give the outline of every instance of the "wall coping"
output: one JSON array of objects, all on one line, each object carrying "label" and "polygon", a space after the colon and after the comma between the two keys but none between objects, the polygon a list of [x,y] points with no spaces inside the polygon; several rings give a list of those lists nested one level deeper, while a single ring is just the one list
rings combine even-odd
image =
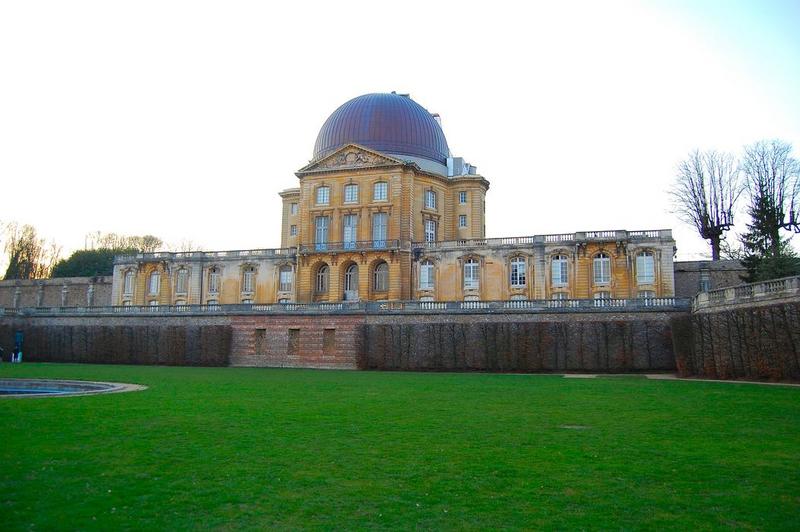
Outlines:
[{"label": "wall coping", "polygon": [[737,286],[719,289],[699,293],[693,298],[692,307],[695,312],[706,309],[729,306],[748,305],[762,302],[771,302],[784,299],[800,299],[800,276],[794,276],[755,283],[743,284]]},{"label": "wall coping", "polygon": [[539,313],[588,313],[663,312],[685,312],[691,309],[690,299],[668,298],[651,298],[647,299],[584,299],[485,301],[464,301],[434,302],[417,301],[302,303],[188,305],[73,307],[37,307],[0,309],[0,317],[69,316],[123,316],[240,315],[275,315],[398,314],[444,314]]}]

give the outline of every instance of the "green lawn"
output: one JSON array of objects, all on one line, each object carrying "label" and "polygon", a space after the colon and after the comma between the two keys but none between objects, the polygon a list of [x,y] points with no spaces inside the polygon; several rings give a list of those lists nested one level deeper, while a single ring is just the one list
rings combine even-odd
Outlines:
[{"label": "green lawn", "polygon": [[0,376],[94,379],[147,384],[147,391],[85,397],[0,400],[0,529],[128,529],[391,528],[710,529],[715,528],[800,529],[800,388],[719,383],[652,381],[640,378],[565,379],[555,376],[393,373],[227,368],[183,368],[5,363],[0,368]]}]

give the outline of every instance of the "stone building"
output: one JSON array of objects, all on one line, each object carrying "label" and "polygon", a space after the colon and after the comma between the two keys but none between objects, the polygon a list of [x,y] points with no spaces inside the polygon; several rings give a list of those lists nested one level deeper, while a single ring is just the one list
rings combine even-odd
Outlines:
[{"label": "stone building", "polygon": [[675,243],[670,230],[592,231],[564,234],[498,238],[485,238],[485,201],[490,182],[463,158],[452,155],[437,117],[404,94],[367,94],[346,102],[327,119],[318,134],[311,162],[297,172],[298,186],[282,191],[281,248],[239,251],[143,254],[116,258],[111,305],[257,304],[262,303],[419,300],[436,301],[543,299],[547,300],[657,298],[674,296],[673,256]]}]

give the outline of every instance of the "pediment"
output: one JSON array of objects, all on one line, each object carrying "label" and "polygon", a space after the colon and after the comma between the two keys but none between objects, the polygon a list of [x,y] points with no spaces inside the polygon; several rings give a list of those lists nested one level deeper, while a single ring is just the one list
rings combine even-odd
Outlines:
[{"label": "pediment", "polygon": [[374,167],[393,166],[405,164],[404,161],[390,157],[356,144],[350,144],[337,150],[333,153],[322,159],[311,163],[298,171],[297,175],[321,171],[327,171],[343,169],[356,169]]}]

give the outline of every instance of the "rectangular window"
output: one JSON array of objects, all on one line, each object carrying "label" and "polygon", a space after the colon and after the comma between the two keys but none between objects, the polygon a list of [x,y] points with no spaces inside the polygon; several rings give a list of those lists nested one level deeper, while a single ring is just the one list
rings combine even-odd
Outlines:
[{"label": "rectangular window", "polygon": [[329,329],[323,329],[323,356],[335,356],[335,329],[331,328]]},{"label": "rectangular window", "polygon": [[247,293],[252,293],[254,290],[254,276],[255,272],[251,269],[246,269],[243,274],[242,292]]},{"label": "rectangular window", "polygon": [[552,260],[552,268],[551,272],[552,276],[552,282],[554,286],[566,286],[568,283],[568,273],[567,258],[564,256],[555,256]]},{"label": "rectangular window", "polygon": [[296,215],[298,211],[298,204],[296,203],[291,203],[290,206],[290,214],[292,215]]},{"label": "rectangular window", "polygon": [[327,249],[329,222],[329,217],[325,216],[320,216],[315,218],[315,246],[316,250],[323,251]]},{"label": "rectangular window", "polygon": [[160,288],[160,276],[159,272],[154,272],[150,275],[149,292],[150,295],[155,295],[159,294]]},{"label": "rectangular window", "polygon": [[187,293],[188,277],[188,271],[184,269],[180,269],[177,273],[176,286],[176,293],[183,294]]},{"label": "rectangular window", "polygon": [[526,262],[524,258],[516,258],[511,261],[511,268],[510,283],[512,287],[524,287],[526,283]]},{"label": "rectangular window", "polygon": [[384,182],[378,182],[374,184],[373,197],[373,201],[386,201],[388,198],[388,183]]},{"label": "rectangular window", "polygon": [[459,227],[467,227],[467,216],[465,215],[459,215]]},{"label": "rectangular window", "polygon": [[436,236],[437,222],[433,220],[425,220],[425,242],[436,242]]},{"label": "rectangular window", "polygon": [[218,293],[219,287],[219,272],[215,269],[209,271],[209,285],[208,289],[209,293]]},{"label": "rectangular window", "polygon": [[344,215],[342,219],[344,249],[356,249],[357,231],[357,222],[358,218],[357,215]]},{"label": "rectangular window", "polygon": [[290,228],[290,236],[296,236],[297,234],[297,226],[295,225],[291,225]]},{"label": "rectangular window", "polygon": [[344,203],[358,203],[358,184],[349,184],[344,186]]},{"label": "rectangular window", "polygon": [[296,356],[299,354],[300,334],[300,329],[288,329],[287,346],[287,356]]},{"label": "rectangular window", "polygon": [[643,252],[636,256],[637,284],[651,284],[655,281],[654,266],[654,258],[652,253],[648,252]]},{"label": "rectangular window", "polygon": [[602,254],[594,258],[593,263],[593,280],[595,285],[604,284],[610,284],[610,258],[604,254]]},{"label": "rectangular window", "polygon": [[133,272],[129,271],[125,273],[124,282],[124,295],[131,295],[133,292],[133,288],[134,276]]},{"label": "rectangular window", "polygon": [[459,203],[462,204],[466,204],[467,202],[467,192],[465,191],[460,191],[459,194]]},{"label": "rectangular window", "polygon": [[425,208],[435,210],[436,208],[436,195],[435,191],[431,190],[427,190],[425,193]]},{"label": "rectangular window", "polygon": [[316,195],[316,205],[328,205],[330,200],[330,188],[326,186],[321,186],[317,188]]},{"label": "rectangular window", "polygon": [[283,292],[288,292],[292,290],[293,274],[291,267],[283,267],[280,271],[279,286],[279,290]]},{"label": "rectangular window", "polygon": [[430,290],[434,289],[434,264],[428,261],[424,261],[420,266],[420,289],[426,290]]},{"label": "rectangular window", "polygon": [[373,248],[386,248],[387,228],[388,214],[384,213],[375,213],[372,218],[373,230]]},{"label": "rectangular window", "polygon": [[465,263],[464,270],[464,289],[479,289],[479,262],[472,260],[470,260]]}]

